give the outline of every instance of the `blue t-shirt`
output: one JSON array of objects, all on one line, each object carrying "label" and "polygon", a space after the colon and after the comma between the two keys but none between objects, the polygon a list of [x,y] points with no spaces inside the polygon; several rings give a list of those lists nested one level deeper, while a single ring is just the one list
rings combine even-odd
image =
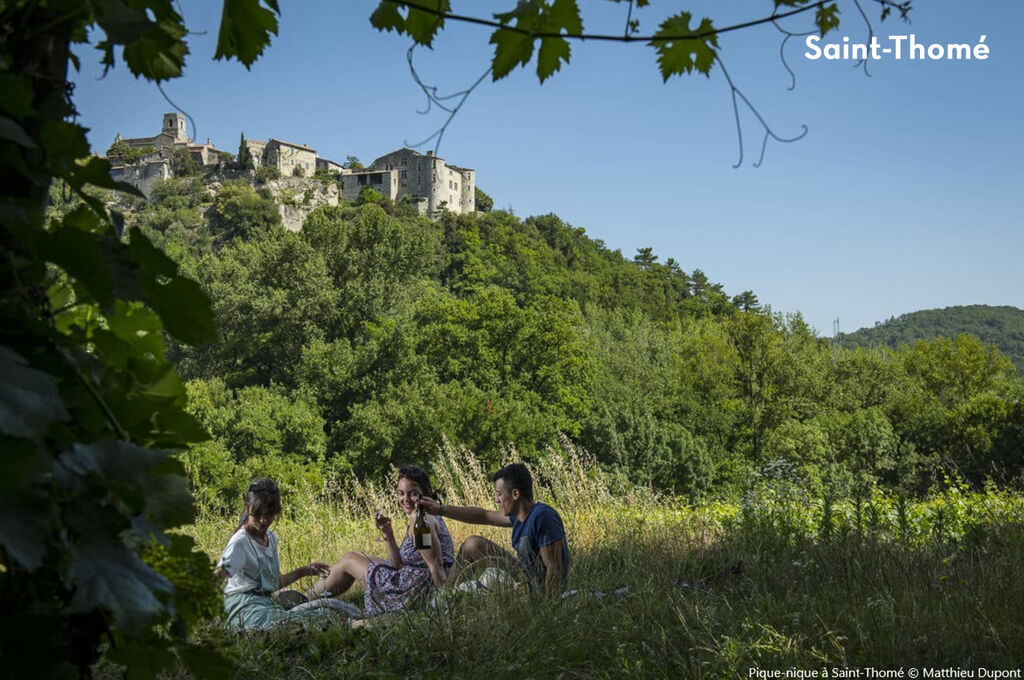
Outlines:
[{"label": "blue t-shirt", "polygon": [[512,543],[517,553],[519,565],[534,584],[542,586],[545,582],[546,568],[540,556],[540,548],[562,539],[563,585],[569,570],[569,551],[562,519],[554,509],[544,503],[534,503],[525,521],[519,521],[515,515],[509,515],[512,526]]}]

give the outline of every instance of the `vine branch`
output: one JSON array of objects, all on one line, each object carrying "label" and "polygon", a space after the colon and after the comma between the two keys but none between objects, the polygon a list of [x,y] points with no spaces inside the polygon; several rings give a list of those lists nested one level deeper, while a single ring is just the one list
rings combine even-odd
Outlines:
[{"label": "vine branch", "polygon": [[[832,0],[819,0],[811,4],[779,14],[774,12],[770,16],[707,31],[675,35],[650,35],[646,36],[552,32],[548,31],[534,31],[493,20],[447,12],[421,4],[412,0],[383,0],[388,2],[434,15],[442,20],[450,20],[479,25],[515,32],[533,38],[561,38],[566,39],[623,42],[664,42],[703,39],[742,29],[773,22],[779,19],[797,15],[822,7]],[[889,10],[896,8],[905,18],[909,3],[895,0],[869,0]]]},{"label": "vine branch", "polygon": [[[483,72],[471,86],[463,90],[444,95],[438,94],[438,86],[426,85],[421,79],[414,65],[413,56],[416,45],[414,44],[407,50],[407,59],[412,77],[423,92],[427,101],[426,109],[416,112],[422,115],[428,114],[432,107],[436,107],[450,114],[440,128],[426,138],[415,144],[410,144],[406,139],[405,144],[412,148],[418,148],[426,144],[432,139],[436,140],[434,146],[434,154],[437,155],[442,139],[448,127],[469,96],[484,80],[493,71],[490,67]],[[453,107],[445,103],[454,99],[459,99]]]},{"label": "vine branch", "polygon": [[802,131],[794,137],[784,138],[774,132],[757,109],[734,83],[720,57],[716,55],[715,60],[719,65],[730,87],[739,143],[739,159],[733,167],[738,168],[743,164],[744,150],[742,128],[739,113],[738,99],[742,99],[743,102],[754,115],[766,131],[762,140],[761,151],[758,161],[752,165],[756,168],[760,166],[763,161],[767,142],[769,137],[783,143],[791,143],[799,140],[806,136],[808,129],[806,124],[801,125]]}]

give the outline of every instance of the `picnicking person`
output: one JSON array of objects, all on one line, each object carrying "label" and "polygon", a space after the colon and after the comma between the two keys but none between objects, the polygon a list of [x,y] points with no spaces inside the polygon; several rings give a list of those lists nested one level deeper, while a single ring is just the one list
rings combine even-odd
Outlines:
[{"label": "picnicking person", "polygon": [[253,481],[246,492],[244,502],[245,506],[238,526],[230,538],[215,568],[214,575],[220,580],[226,579],[224,605],[229,625],[242,630],[265,630],[286,621],[300,621],[332,616],[327,609],[315,609],[299,612],[289,611],[273,599],[274,593],[303,577],[327,574],[330,568],[326,563],[314,562],[285,573],[280,572],[277,536],[270,526],[282,511],[280,491],[274,480],[262,478]]},{"label": "picnicking person", "polygon": [[329,592],[332,596],[343,594],[358,580],[364,585],[364,616],[369,617],[402,609],[425,598],[435,588],[444,585],[455,558],[452,538],[443,520],[420,512],[420,505],[433,500],[434,495],[427,472],[416,465],[399,468],[396,484],[396,502],[408,521],[403,523],[403,541],[396,541],[390,517],[378,515],[376,522],[388,553],[387,559],[369,555],[361,551],[350,551],[331,567],[325,579],[318,582],[306,592],[310,600]]},{"label": "picnicking person", "polygon": [[539,590],[548,595],[558,595],[563,591],[570,567],[570,553],[563,522],[559,514],[551,507],[534,499],[532,475],[523,463],[513,463],[500,469],[492,477],[498,510],[489,510],[478,507],[445,505],[431,497],[423,496],[419,502],[429,514],[471,524],[512,528],[511,540],[516,556],[486,538],[476,535],[469,536],[460,547],[453,567],[448,574],[448,585],[457,583],[465,571],[483,563],[521,569],[532,590]]}]

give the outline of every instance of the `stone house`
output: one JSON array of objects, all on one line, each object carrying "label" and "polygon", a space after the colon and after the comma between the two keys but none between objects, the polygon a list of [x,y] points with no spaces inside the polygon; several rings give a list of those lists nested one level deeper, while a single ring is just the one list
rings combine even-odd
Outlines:
[{"label": "stone house", "polygon": [[315,150],[307,146],[272,138],[266,142],[266,144],[261,165],[279,168],[282,175],[291,176],[296,173],[296,168],[299,168],[299,174],[308,177],[313,175],[316,169],[317,155]]},{"label": "stone house", "polygon": [[342,194],[349,201],[355,201],[363,189],[369,186],[386,197],[396,201],[408,196],[421,213],[433,217],[443,208],[459,215],[475,211],[475,171],[447,163],[431,151],[423,154],[406,147],[377,158],[367,169],[351,171],[346,169],[340,178]]},{"label": "stone house", "polygon": [[316,160],[316,170],[330,173],[334,172],[341,174],[344,170],[343,166],[331,160],[325,158],[317,157]]}]

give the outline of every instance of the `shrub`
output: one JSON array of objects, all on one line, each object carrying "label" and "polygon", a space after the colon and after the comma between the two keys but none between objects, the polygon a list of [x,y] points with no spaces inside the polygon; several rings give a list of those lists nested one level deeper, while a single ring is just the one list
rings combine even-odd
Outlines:
[{"label": "shrub", "polygon": [[281,176],[280,170],[274,166],[263,166],[256,169],[254,176],[256,182],[262,184],[274,180],[279,179]]}]

